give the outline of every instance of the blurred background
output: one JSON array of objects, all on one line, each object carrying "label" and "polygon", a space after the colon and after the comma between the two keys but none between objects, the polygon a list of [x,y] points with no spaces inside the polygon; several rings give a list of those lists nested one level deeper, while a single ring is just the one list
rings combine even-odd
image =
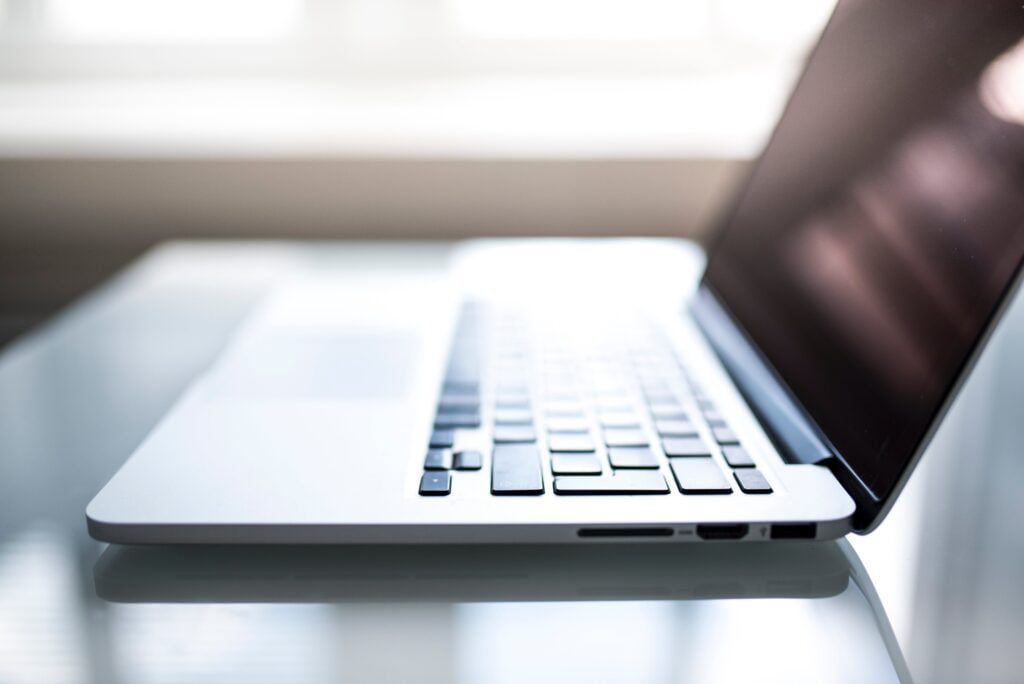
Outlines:
[{"label": "blurred background", "polygon": [[794,78],[832,8],[826,0],[397,0],[0,0],[0,345],[23,332],[158,241],[177,238],[444,239],[485,235],[670,235],[702,238],[729,190],[770,133]]}]

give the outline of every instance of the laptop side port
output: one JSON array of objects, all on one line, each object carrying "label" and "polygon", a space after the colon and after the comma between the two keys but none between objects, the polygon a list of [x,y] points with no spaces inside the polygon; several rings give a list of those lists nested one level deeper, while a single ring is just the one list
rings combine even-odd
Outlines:
[{"label": "laptop side port", "polygon": [[731,540],[740,539],[746,536],[749,530],[749,524],[698,524],[696,527],[696,533],[701,539],[708,540]]},{"label": "laptop side port", "polygon": [[674,532],[672,528],[664,527],[622,527],[620,528],[613,527],[609,528],[580,528],[577,533],[580,538],[614,538],[657,537],[667,537],[672,536]]},{"label": "laptop side port", "polygon": [[817,526],[816,523],[788,523],[786,524],[773,524],[771,528],[770,535],[771,539],[816,539]]}]

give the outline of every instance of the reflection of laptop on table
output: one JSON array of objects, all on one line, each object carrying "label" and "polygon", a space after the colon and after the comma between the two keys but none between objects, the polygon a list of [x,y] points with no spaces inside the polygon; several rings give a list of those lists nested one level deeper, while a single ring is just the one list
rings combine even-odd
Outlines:
[{"label": "reflection of laptop on table", "polygon": [[[328,604],[334,604],[333,616],[369,602],[376,613],[389,616],[391,626],[401,625],[404,610],[416,616],[413,639],[438,639],[442,653],[472,648],[444,629],[457,605],[475,604],[501,625],[497,632],[488,629],[487,642],[516,638],[514,624],[528,629],[534,617],[549,628],[562,629],[554,603],[645,602],[670,609],[683,633],[662,635],[677,655],[697,652],[703,667],[714,667],[715,654],[702,645],[718,643],[746,654],[770,652],[774,661],[755,659],[761,678],[779,679],[790,651],[808,648],[802,630],[813,630],[815,658],[803,653],[800,682],[835,678],[839,666],[849,681],[910,681],[903,655],[871,582],[848,542],[694,545],[611,545],[307,546],[110,546],[98,560],[94,570],[97,594],[104,600],[126,604],[250,604]],[[744,638],[740,621],[755,628],[765,620],[776,629],[758,633],[756,648]],[[424,603],[433,607],[434,623],[428,628],[423,625]],[[389,631],[386,642],[397,652],[402,652],[401,638]],[[592,642],[593,636],[575,634],[570,641]]]},{"label": "reflection of laptop on table", "polygon": [[1018,278],[1024,247],[1024,99],[1024,13],[1018,4],[868,0],[839,6],[765,151],[723,222],[701,283],[684,313],[679,301],[698,265],[673,250],[622,245],[470,246],[445,259],[378,260],[344,271],[313,263],[274,293],[208,373],[199,380],[87,508],[90,531],[96,538],[120,542],[564,542],[622,537],[653,540],[827,538],[872,529],[884,516],[923,450]]},{"label": "reflection of laptop on table", "polygon": [[463,602],[610,600],[679,600],[735,598],[812,598],[833,596],[845,590],[852,570],[838,545],[789,542],[770,545],[709,545],[705,546],[651,545],[624,548],[608,545],[553,547],[549,545],[363,546],[297,546],[284,549],[274,546],[112,546],[102,555],[95,568],[97,593],[106,600],[129,603],[367,602]]}]

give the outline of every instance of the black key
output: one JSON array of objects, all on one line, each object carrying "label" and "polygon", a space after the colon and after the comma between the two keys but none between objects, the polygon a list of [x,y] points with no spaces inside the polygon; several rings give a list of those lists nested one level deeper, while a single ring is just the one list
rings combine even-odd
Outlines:
[{"label": "black key", "polygon": [[471,395],[461,396],[455,395],[451,396],[445,395],[439,400],[437,411],[439,413],[479,413],[479,401],[476,395]]},{"label": "black key", "polygon": [[530,409],[530,400],[528,396],[504,395],[498,395],[494,403],[498,409]]},{"label": "black key", "polygon": [[492,463],[491,492],[496,495],[541,495],[544,490],[540,452],[533,445],[496,445],[493,450]]},{"label": "black key", "polygon": [[697,399],[697,404],[702,410],[706,412],[715,410],[715,406],[713,402],[709,399],[701,397]]},{"label": "black key", "polygon": [[621,471],[611,475],[601,476],[566,476],[556,477],[554,481],[555,494],[566,495],[663,494],[667,494],[669,489],[662,475],[656,471]]},{"label": "black key", "polygon": [[648,394],[653,393],[670,393],[671,389],[668,383],[661,377],[666,369],[658,365],[647,362],[637,364],[637,373],[639,377],[639,383],[643,391]]},{"label": "black key", "polygon": [[631,403],[620,398],[615,398],[610,400],[605,400],[598,402],[597,408],[599,412],[605,414],[628,413],[634,409]]},{"label": "black key", "polygon": [[451,477],[449,472],[445,471],[424,472],[419,487],[419,494],[426,496],[445,496],[449,494],[451,490]]},{"label": "black key", "polygon": [[722,447],[722,453],[728,465],[734,468],[743,467],[754,467],[754,462],[748,453],[742,446],[736,445],[727,445]]},{"label": "black key", "polygon": [[731,493],[732,489],[719,467],[711,457],[693,458],[674,459],[670,461],[672,471],[680,491],[686,494],[726,494]]},{"label": "black key", "polygon": [[495,410],[495,422],[499,424],[518,425],[531,424],[533,421],[532,411],[528,409],[522,409],[500,408]]},{"label": "black key", "polygon": [[683,420],[687,418],[687,414],[681,405],[672,403],[673,404],[659,404],[650,406],[650,412],[652,417],[656,420],[666,419],[675,420]]},{"label": "black key", "polygon": [[719,444],[737,444],[739,441],[734,432],[728,427],[721,426],[712,428],[713,435]]},{"label": "black key", "polygon": [[479,413],[447,413],[436,415],[434,426],[439,429],[464,428],[472,428],[479,427],[480,423],[480,417]]},{"label": "black key", "polygon": [[496,443],[524,443],[535,442],[537,438],[536,433],[532,425],[496,425],[493,434],[493,441]]},{"label": "black key", "polygon": [[607,429],[628,428],[639,428],[641,424],[638,416],[634,413],[630,411],[603,412],[599,417],[599,421],[602,427]]},{"label": "black key", "polygon": [[649,405],[670,405],[677,402],[677,399],[675,395],[671,393],[657,392],[658,393],[649,392],[644,395]]},{"label": "black key", "polygon": [[585,419],[568,417],[553,417],[547,419],[546,426],[548,433],[585,433],[589,432],[589,423]]},{"label": "black key", "polygon": [[773,491],[766,479],[756,468],[745,468],[733,471],[734,476],[742,491],[747,494],[769,494]]},{"label": "black key", "polygon": [[717,410],[706,410],[703,414],[706,421],[712,427],[725,427],[726,423]]},{"label": "black key", "polygon": [[443,384],[443,393],[447,395],[476,395],[479,391],[478,383],[465,381],[449,380]]},{"label": "black key", "polygon": [[663,437],[696,437],[698,433],[695,426],[689,420],[673,419],[663,419],[655,421],[655,428],[659,435]]},{"label": "black key", "polygon": [[610,447],[633,447],[646,446],[650,443],[642,430],[634,429],[610,429],[604,431],[604,440],[606,445]]},{"label": "black key", "polygon": [[564,454],[552,454],[551,459],[551,468],[553,473],[557,475],[598,475],[602,473],[602,468],[600,460],[596,456],[589,454]]},{"label": "black key", "polygon": [[595,452],[595,445],[589,434],[551,434],[548,438],[548,447],[550,452]]},{"label": "black key", "polygon": [[579,404],[574,402],[552,402],[545,405],[545,412],[548,417],[582,417],[584,413],[583,407]]},{"label": "black key", "polygon": [[563,390],[552,390],[550,389],[544,393],[544,401],[549,403],[552,402],[578,402],[580,398],[578,392]]},{"label": "black key", "polygon": [[430,448],[449,448],[453,446],[454,440],[454,434],[452,430],[448,429],[439,430],[435,429],[432,433],[429,444]]},{"label": "black key", "polygon": [[452,457],[451,452],[447,449],[435,449],[433,448],[428,450],[424,463],[424,470],[446,470],[451,468],[452,462]]},{"label": "black key", "polygon": [[655,455],[649,447],[613,447],[608,449],[609,461],[614,468],[626,468],[635,469],[658,468],[659,464]]},{"label": "black key", "polygon": [[628,394],[628,389],[620,384],[619,381],[613,379],[606,383],[599,381],[596,383],[595,394],[600,402],[613,402],[620,401],[624,396]]},{"label": "black key", "polygon": [[666,438],[662,440],[662,446],[666,455],[670,457],[691,457],[710,456],[710,450],[705,444],[702,439],[698,437],[687,438]]},{"label": "black key", "polygon": [[595,411],[605,411],[609,412],[629,410],[637,403],[629,391],[621,387],[605,387],[592,382],[584,393],[584,402],[593,407]]},{"label": "black key", "polygon": [[482,468],[483,462],[483,456],[481,452],[473,450],[467,450],[454,453],[454,462],[453,466],[455,470],[478,470]]}]

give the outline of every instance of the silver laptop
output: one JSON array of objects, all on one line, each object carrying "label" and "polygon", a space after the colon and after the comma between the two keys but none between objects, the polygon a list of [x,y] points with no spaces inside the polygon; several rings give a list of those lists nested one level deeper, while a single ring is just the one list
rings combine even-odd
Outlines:
[{"label": "silver laptop", "polygon": [[864,1],[840,5],[813,54],[766,149],[726,213],[706,257],[694,245],[652,241],[473,242],[453,248],[355,247],[310,258],[281,280],[210,369],[197,380],[87,508],[89,530],[96,539],[128,543],[396,543],[659,541],[822,539],[875,528],[893,503],[1015,287],[1024,252],[1024,12],[1018,2]]}]

